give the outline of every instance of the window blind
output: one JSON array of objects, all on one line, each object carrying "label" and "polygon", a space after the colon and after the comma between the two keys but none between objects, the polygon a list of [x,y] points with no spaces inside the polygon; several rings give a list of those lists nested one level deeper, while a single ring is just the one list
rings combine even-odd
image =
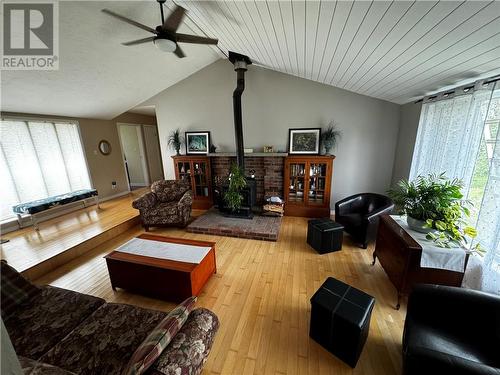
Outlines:
[{"label": "window blind", "polygon": [[81,189],[87,189],[91,187],[90,179],[79,134],[78,123],[72,122],[28,121],[13,119],[3,119],[0,126],[0,187],[2,194],[0,220],[4,220],[14,216],[11,206],[24,202],[40,199]]}]

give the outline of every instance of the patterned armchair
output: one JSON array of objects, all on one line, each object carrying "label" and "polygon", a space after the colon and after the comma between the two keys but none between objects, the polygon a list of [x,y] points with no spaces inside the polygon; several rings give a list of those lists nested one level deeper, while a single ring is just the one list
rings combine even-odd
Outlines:
[{"label": "patterned armchair", "polygon": [[183,180],[161,180],[153,183],[151,187],[151,191],[132,202],[132,206],[139,210],[142,223],[147,232],[151,226],[166,226],[171,225],[186,226],[190,218],[193,199],[193,194],[189,181]]}]

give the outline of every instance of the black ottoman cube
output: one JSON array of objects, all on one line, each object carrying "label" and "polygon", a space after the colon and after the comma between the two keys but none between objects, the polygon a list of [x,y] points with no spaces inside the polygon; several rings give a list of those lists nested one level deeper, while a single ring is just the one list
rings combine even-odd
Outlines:
[{"label": "black ottoman cube", "polygon": [[342,250],[343,232],[343,226],[327,218],[323,218],[321,219],[313,219],[308,221],[307,243],[319,253],[322,254]]},{"label": "black ottoman cube", "polygon": [[375,301],[373,297],[336,279],[329,277],[318,290],[311,299],[311,306],[310,337],[347,364],[354,368],[356,365],[368,335],[371,315]]}]

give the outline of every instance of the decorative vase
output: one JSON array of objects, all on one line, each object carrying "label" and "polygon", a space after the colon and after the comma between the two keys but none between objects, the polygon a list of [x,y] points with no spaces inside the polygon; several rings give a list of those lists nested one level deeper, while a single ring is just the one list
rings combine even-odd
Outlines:
[{"label": "decorative vase", "polygon": [[428,233],[434,230],[433,228],[426,227],[426,222],[421,220],[416,219],[410,216],[407,216],[407,223],[410,229],[414,230],[421,233]]},{"label": "decorative vase", "polygon": [[331,150],[333,146],[333,142],[329,140],[324,140],[323,142],[323,146],[325,149],[325,155],[330,155],[330,150]]},{"label": "decorative vase", "polygon": [[180,156],[180,147],[178,148],[176,148],[176,155],[179,156]]}]

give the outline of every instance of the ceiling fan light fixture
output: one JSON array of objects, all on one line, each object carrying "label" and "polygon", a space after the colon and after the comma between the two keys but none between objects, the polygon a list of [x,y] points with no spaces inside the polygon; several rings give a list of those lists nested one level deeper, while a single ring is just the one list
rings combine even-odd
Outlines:
[{"label": "ceiling fan light fixture", "polygon": [[175,51],[177,47],[176,43],[168,39],[162,38],[155,38],[154,41],[155,46],[160,50],[164,52],[173,52]]}]

